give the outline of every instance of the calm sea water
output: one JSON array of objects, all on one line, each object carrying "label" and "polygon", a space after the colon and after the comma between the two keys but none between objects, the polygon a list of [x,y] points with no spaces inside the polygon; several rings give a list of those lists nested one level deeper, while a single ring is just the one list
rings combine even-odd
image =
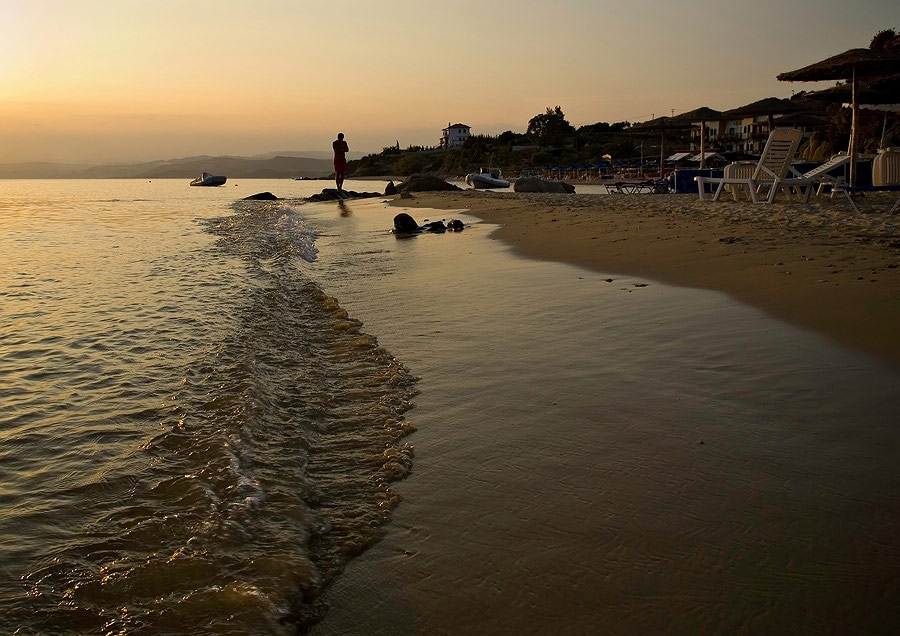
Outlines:
[{"label": "calm sea water", "polygon": [[[0,606],[0,633],[238,634],[289,631],[318,617],[320,589],[377,535],[398,501],[389,484],[409,472],[412,448],[403,440],[413,427],[403,417],[415,392],[415,378],[318,284],[306,269],[316,256],[316,231],[303,220],[302,197],[322,189],[323,183],[250,181],[215,189],[191,188],[183,181],[22,181],[0,181]],[[266,189],[295,200],[243,203],[234,199]],[[347,184],[354,189],[383,189],[383,183]]]}]

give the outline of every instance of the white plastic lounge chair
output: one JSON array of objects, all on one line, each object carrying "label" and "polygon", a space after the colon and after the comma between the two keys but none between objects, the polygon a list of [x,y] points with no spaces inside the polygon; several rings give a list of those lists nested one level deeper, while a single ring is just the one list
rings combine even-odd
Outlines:
[{"label": "white plastic lounge chair", "polygon": [[[736,179],[748,179],[752,177],[755,171],[758,162],[750,161],[737,161],[726,165],[723,171],[724,178],[727,180]],[[739,183],[733,184],[725,184],[724,189],[730,192],[734,200],[738,201],[742,195],[746,195],[747,200],[752,200],[747,186]]]},{"label": "white plastic lounge chair", "polygon": [[786,177],[791,163],[797,151],[802,135],[801,130],[789,128],[775,128],[771,132],[751,178],[737,177],[709,178],[700,176],[696,177],[700,199],[704,200],[704,187],[706,183],[718,185],[713,197],[716,202],[723,191],[725,185],[747,186],[751,199],[755,203],[759,202],[759,195],[765,187],[769,187],[767,202],[772,203],[782,180]]},{"label": "white plastic lounge chair", "polygon": [[846,154],[836,154],[828,161],[813,169],[801,174],[792,168],[789,169],[797,177],[788,177],[781,181],[781,187],[788,189],[795,188],[803,194],[803,202],[807,203],[814,188],[816,189],[816,196],[820,196],[827,185],[832,185],[832,196],[836,191],[840,191],[840,187],[847,184],[842,176],[832,177],[828,173],[850,161],[850,157]]},{"label": "white plastic lounge chair", "polygon": [[[859,213],[860,210],[852,195],[855,194],[863,194],[867,192],[900,192],[900,185],[872,186],[862,186],[852,187],[844,183],[834,186],[834,192],[844,194],[855,212]],[[889,212],[892,214],[900,209],[900,198],[898,198]]]}]

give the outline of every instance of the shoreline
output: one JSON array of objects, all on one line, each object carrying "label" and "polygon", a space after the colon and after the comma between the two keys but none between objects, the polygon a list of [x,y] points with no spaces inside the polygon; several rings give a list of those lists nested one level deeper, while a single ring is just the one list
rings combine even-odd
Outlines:
[{"label": "shoreline", "polygon": [[873,196],[875,210],[854,214],[845,200],[834,199],[803,205],[790,202],[762,205],[730,201],[702,202],[694,195],[563,195],[466,191],[417,193],[411,198],[392,201],[392,205],[410,208],[463,209],[484,221],[500,225],[495,237],[510,243],[518,253],[530,258],[564,262],[602,273],[639,275],[678,286],[716,290],[792,324],[827,335],[845,346],[868,353],[897,368],[900,362],[900,216],[886,213],[890,206]]}]

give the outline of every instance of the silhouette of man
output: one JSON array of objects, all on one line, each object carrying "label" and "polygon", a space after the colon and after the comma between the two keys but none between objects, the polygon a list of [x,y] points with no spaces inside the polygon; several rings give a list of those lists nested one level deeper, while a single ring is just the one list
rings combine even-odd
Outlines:
[{"label": "silhouette of man", "polygon": [[333,142],[335,178],[338,194],[342,196],[342,190],[347,164],[345,153],[349,151],[348,145],[344,138],[344,133],[338,133],[337,139]]}]

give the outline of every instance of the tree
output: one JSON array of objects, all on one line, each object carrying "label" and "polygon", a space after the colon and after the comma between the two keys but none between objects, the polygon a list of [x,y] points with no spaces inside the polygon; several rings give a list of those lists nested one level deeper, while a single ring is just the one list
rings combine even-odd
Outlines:
[{"label": "tree", "polygon": [[561,107],[557,105],[554,109],[548,107],[545,113],[537,115],[529,120],[526,134],[530,135],[542,145],[554,145],[561,144],[565,138],[573,134],[576,130],[566,119]]},{"label": "tree", "polygon": [[894,29],[886,29],[877,33],[873,38],[870,44],[870,49],[874,51],[887,52],[899,47],[900,45],[900,37]]}]

